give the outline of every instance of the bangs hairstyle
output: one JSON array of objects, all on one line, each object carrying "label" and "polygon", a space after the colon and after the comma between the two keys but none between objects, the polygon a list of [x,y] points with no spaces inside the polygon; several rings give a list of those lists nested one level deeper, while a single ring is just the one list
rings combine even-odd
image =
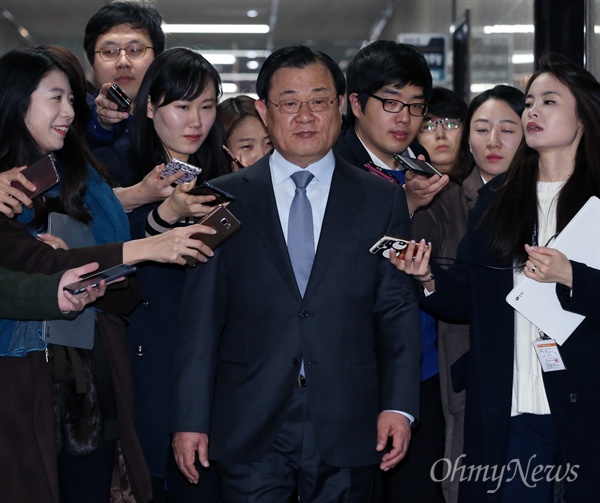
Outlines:
[{"label": "bangs hairstyle", "polygon": [[[577,149],[574,170],[559,193],[557,205],[557,232],[560,232],[591,196],[600,196],[600,152],[598,148],[600,141],[600,85],[594,76],[580,65],[559,54],[548,54],[541,59],[539,69],[530,79],[526,88],[526,95],[535,80],[542,74],[550,74],[567,87],[575,99],[578,119],[583,125],[583,133]],[[505,183],[486,214],[491,229],[490,238],[491,248],[498,256],[524,263],[527,257],[522,245],[530,243],[534,226],[538,225],[537,183],[539,175],[539,155],[537,151],[529,147],[524,140],[519,147],[510,166]]]},{"label": "bangs hairstyle", "polygon": [[463,129],[461,135],[458,152],[455,160],[448,174],[452,180],[460,184],[470,175],[475,166],[474,158],[470,150],[469,139],[471,122],[476,111],[485,103],[490,100],[502,101],[508,105],[515,113],[518,116],[519,122],[524,109],[525,95],[521,90],[511,86],[500,84],[479,94],[473,98],[468,106]]},{"label": "bangs hairstyle", "polygon": [[59,71],[67,76],[73,95],[74,120],[65,138],[63,148],[53,153],[59,164],[61,179],[61,192],[56,208],[49,209],[41,197],[34,199],[35,218],[31,225],[36,228],[45,229],[48,211],[62,211],[83,222],[88,222],[91,218],[84,208],[83,201],[87,176],[87,166],[91,165],[104,175],[90,153],[85,140],[84,133],[89,115],[89,110],[86,103],[85,84],[85,75],[81,66],[75,56],[66,49],[59,46],[40,46],[36,48],[18,48],[8,52],[0,58],[0,171],[6,171],[15,166],[29,165],[42,157],[42,153],[26,125],[25,118],[31,106],[31,96],[45,77],[53,71]]},{"label": "bangs hairstyle", "polygon": [[249,117],[256,117],[262,124],[262,120],[258,112],[255,107],[255,99],[246,95],[240,95],[238,96],[229,98],[220,103],[218,107],[218,114],[224,129],[224,137],[226,141],[240,122]]},{"label": "bangs hairstyle", "polygon": [[[134,108],[132,143],[132,154],[136,175],[140,181],[156,165],[170,160],[169,155],[154,127],[153,120],[147,117],[147,108],[149,101],[157,109],[179,100],[191,101],[197,98],[207,89],[214,87],[217,102],[222,93],[220,76],[215,68],[197,52],[186,48],[173,48],[164,52],[153,61],[146,72],[135,101]],[[228,172],[227,162],[222,152],[223,137],[222,128],[217,117],[213,126],[198,151],[190,156],[189,162],[202,168],[201,176],[203,180]],[[215,101],[215,115],[217,105]]]}]

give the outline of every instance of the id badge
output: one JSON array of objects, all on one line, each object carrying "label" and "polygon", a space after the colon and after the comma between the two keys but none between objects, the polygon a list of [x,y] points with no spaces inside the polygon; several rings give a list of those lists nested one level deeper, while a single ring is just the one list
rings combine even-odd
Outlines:
[{"label": "id badge", "polygon": [[546,372],[557,371],[566,369],[558,348],[556,341],[552,339],[535,340],[533,343],[535,349],[543,371]]}]

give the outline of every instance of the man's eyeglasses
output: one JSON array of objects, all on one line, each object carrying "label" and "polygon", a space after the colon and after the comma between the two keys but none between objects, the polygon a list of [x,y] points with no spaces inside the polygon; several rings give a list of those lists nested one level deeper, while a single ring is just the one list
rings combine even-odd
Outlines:
[{"label": "man's eyeglasses", "polygon": [[338,98],[331,100],[325,96],[321,98],[314,98],[308,101],[292,100],[283,100],[277,103],[267,100],[267,101],[278,108],[280,112],[287,114],[295,114],[300,111],[302,104],[306,104],[311,112],[322,112],[327,111],[330,107]]},{"label": "man's eyeglasses", "polygon": [[110,46],[105,47],[98,51],[94,51],[99,55],[101,59],[108,62],[116,60],[119,58],[121,51],[125,51],[126,56],[130,59],[139,59],[143,57],[148,49],[153,49],[153,47],[142,45],[144,44],[135,44],[123,48]]},{"label": "man's eyeglasses", "polygon": [[441,125],[445,131],[450,131],[459,129],[461,123],[461,119],[452,119],[444,118],[446,119],[432,120],[427,120],[422,123],[419,130],[422,133],[432,133],[436,131],[438,126]]},{"label": "man's eyeglasses", "polygon": [[368,96],[380,101],[382,104],[384,111],[391,113],[400,113],[406,106],[410,115],[417,117],[422,117],[426,115],[430,106],[424,103],[417,103],[411,104],[405,103],[399,100],[384,98],[367,93]]}]

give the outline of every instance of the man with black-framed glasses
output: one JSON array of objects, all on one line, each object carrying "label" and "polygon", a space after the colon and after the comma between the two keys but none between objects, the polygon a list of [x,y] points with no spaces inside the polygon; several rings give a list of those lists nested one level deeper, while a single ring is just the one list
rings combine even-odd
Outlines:
[{"label": "man with black-framed glasses", "polygon": [[[415,46],[381,40],[372,43],[361,49],[351,60],[346,71],[348,109],[346,115],[347,128],[342,132],[334,149],[336,154],[358,167],[383,176],[390,181],[404,186],[410,215],[428,205],[449,180],[447,175],[429,177],[403,172],[394,158],[394,153],[429,161],[429,153],[415,140],[429,108],[429,101],[432,89],[432,77],[425,58]],[[436,319],[421,309],[420,314],[422,343],[420,405],[421,420],[416,426],[407,458],[392,469],[376,478],[374,501],[389,503],[397,501],[443,503],[441,484],[432,480],[430,476],[431,465],[444,454],[444,421],[440,395]]]},{"label": "man with black-framed glasses", "polygon": [[399,154],[417,157],[422,155],[425,160],[429,159],[428,152],[415,141],[421,123],[428,110],[428,100],[432,85],[431,73],[423,56],[414,46],[384,40],[374,42],[359,51],[349,63],[346,73],[348,87],[347,96],[346,129],[342,131],[334,150],[339,156],[362,169],[367,163],[405,185],[408,206],[411,214],[421,207],[426,206],[448,181],[448,177],[433,177],[428,179],[412,174],[406,178],[392,155]]},{"label": "man with black-framed glasses", "polygon": [[115,84],[123,90],[133,103],[147,69],[157,55],[165,50],[166,36],[161,27],[162,17],[151,4],[129,1],[117,1],[101,7],[91,18],[86,26],[84,38],[84,48],[91,67],[93,89],[89,89],[88,100],[93,114],[88,127],[87,136],[91,149],[107,146],[115,146],[126,140],[132,109],[118,110],[118,106],[106,97],[110,84]]}]

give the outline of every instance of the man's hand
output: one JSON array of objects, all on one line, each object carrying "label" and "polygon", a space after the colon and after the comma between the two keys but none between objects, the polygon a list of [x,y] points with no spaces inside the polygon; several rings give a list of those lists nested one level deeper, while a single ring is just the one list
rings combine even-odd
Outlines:
[{"label": "man's hand", "polygon": [[97,270],[99,265],[96,261],[80,267],[68,270],[64,273],[60,281],[58,289],[58,305],[61,311],[65,312],[74,311],[78,312],[83,310],[85,306],[95,301],[104,295],[106,290],[106,285],[103,280],[97,288],[88,287],[85,292],[75,295],[63,289],[64,286],[74,283],[80,280],[82,275],[83,276]]},{"label": "man's hand", "polygon": [[411,436],[410,420],[405,416],[397,412],[389,411],[384,411],[379,414],[377,426],[377,444],[376,449],[379,453],[384,450],[390,437],[392,438],[392,449],[387,453],[382,456],[382,461],[379,468],[383,471],[387,471],[397,465],[405,456],[408,450]]},{"label": "man's hand", "polygon": [[449,181],[449,176],[445,174],[441,177],[438,175],[428,177],[410,172],[407,172],[405,176],[406,180],[404,187],[406,195],[409,214],[413,214],[416,210],[429,204],[435,196]]},{"label": "man's hand", "polygon": [[107,96],[108,90],[112,83],[104,83],[102,86],[96,98],[95,97],[96,112],[99,121],[102,126],[107,129],[111,129],[116,124],[128,118],[129,114],[126,112],[122,112],[118,111],[118,105],[112,101]]},{"label": "man's hand", "polygon": [[195,458],[197,453],[201,465],[206,468],[209,468],[208,453],[208,435],[204,433],[190,432],[176,432],[173,436],[172,444],[176,463],[180,470],[190,483],[197,484],[199,480],[199,474],[195,464]]}]

